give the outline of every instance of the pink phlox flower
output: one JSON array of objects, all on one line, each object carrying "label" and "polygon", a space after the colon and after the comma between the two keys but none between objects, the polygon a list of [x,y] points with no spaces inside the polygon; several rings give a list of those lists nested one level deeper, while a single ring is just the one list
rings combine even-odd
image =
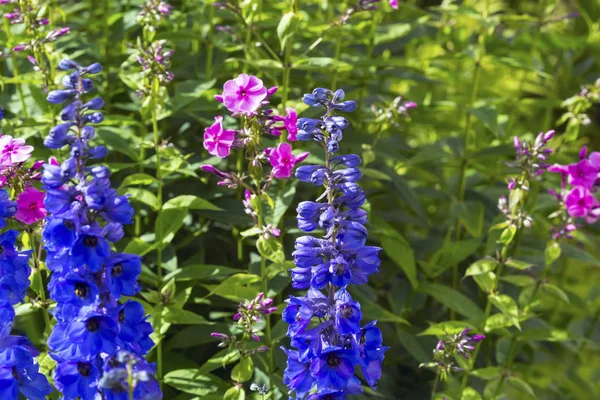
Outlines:
[{"label": "pink phlox flower", "polygon": [[25,145],[25,140],[20,138],[14,138],[8,135],[0,136],[0,165],[4,167],[9,167],[19,163],[27,161],[30,157],[34,147],[29,145]]},{"label": "pink phlox flower", "polygon": [[567,207],[567,211],[572,217],[577,218],[584,217],[588,215],[596,203],[595,199],[587,188],[579,186],[573,189],[566,195],[565,200],[565,206]]},{"label": "pink phlox flower", "polygon": [[568,166],[568,183],[574,186],[583,186],[587,188],[591,188],[594,184],[597,178],[598,174],[598,169],[594,167],[590,161],[586,159],[584,159],[576,163]]},{"label": "pink phlox flower", "polygon": [[283,120],[285,128],[288,133],[287,137],[288,141],[296,141],[297,139],[296,135],[298,131],[297,124],[298,119],[296,110],[290,107],[286,108],[286,115]]},{"label": "pink phlox flower", "polygon": [[394,9],[398,9],[399,5],[398,0],[389,0],[389,2],[390,6]]},{"label": "pink phlox flower", "polygon": [[267,96],[269,92],[260,79],[254,76],[244,74],[240,74],[237,78],[227,81],[224,85],[223,95],[214,96],[218,101],[223,102],[230,112],[237,114],[251,115],[260,107],[263,101]]},{"label": "pink phlox flower", "polygon": [[308,152],[302,153],[297,157],[292,154],[292,146],[288,143],[282,143],[270,151],[269,158],[270,163],[273,167],[273,177],[280,179],[285,179],[290,177],[296,164],[304,160],[309,154]]},{"label": "pink phlox flower", "polygon": [[17,212],[15,216],[16,219],[28,225],[30,225],[42,219],[46,216],[47,212],[45,208],[44,201],[45,193],[33,187],[29,187],[17,197]]},{"label": "pink phlox flower", "polygon": [[225,158],[230,155],[230,151],[235,139],[235,130],[225,130],[222,125],[223,117],[219,116],[215,118],[215,123],[205,129],[204,138],[204,146],[210,154],[221,158]]}]

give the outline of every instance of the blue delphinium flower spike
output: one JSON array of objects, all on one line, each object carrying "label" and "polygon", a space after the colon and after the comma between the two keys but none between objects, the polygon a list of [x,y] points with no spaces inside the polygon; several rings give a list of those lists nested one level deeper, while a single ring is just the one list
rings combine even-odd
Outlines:
[{"label": "blue delphinium flower spike", "polygon": [[54,149],[70,146],[70,157],[59,165],[45,164],[42,180],[47,192],[45,203],[49,216],[43,232],[48,268],[53,272],[49,286],[50,295],[58,303],[53,313],[57,321],[48,340],[51,356],[58,362],[53,382],[65,400],[73,399],[126,398],[129,389],[103,385],[108,375],[115,375],[116,356],[123,351],[130,352],[136,360],[135,370],[145,378],[134,393],[136,399],[147,400],[161,399],[162,395],[153,375],[154,367],[142,359],[153,345],[150,335],[152,330],[141,304],[131,300],[120,304],[121,296],[133,296],[141,290],[137,280],[141,270],[141,259],[137,255],[116,253],[109,243],[119,241],[123,235],[122,224],[131,224],[133,212],[127,196],[121,196],[111,186],[109,168],[97,165],[87,166],[88,159],[101,159],[108,153],[104,146],[92,147],[91,142],[95,135],[94,124],[102,123],[104,117],[100,110],[105,102],[100,98],[83,100],[84,94],[93,90],[94,85],[90,76],[101,72],[102,68],[98,63],[85,67],[69,60],[62,60],[58,68],[71,72],[61,80],[65,89],[50,91],[47,101],[58,104],[66,103],[61,113],[62,123],[53,128],[45,141],[47,147]]},{"label": "blue delphinium flower spike", "polygon": [[361,161],[358,155],[336,155],[344,130],[350,125],[345,118],[334,114],[338,112],[351,112],[357,108],[356,102],[344,99],[344,92],[318,88],[302,99],[308,106],[323,107],[326,111],[321,119],[302,118],[298,120],[298,140],[317,142],[325,151],[325,165],[307,165],[297,168],[296,175],[300,181],[324,187],[325,191],[317,201],[306,201],[299,204],[297,219],[299,228],[306,232],[322,229],[323,237],[301,236],[296,240],[294,254],[295,268],[291,269],[292,286],[297,289],[309,289],[305,297],[291,297],[281,318],[289,324],[287,333],[295,350],[284,349],[288,358],[287,367],[284,373],[284,382],[297,399],[343,399],[362,392],[361,383],[356,374],[359,367],[367,384],[374,388],[381,375],[381,364],[387,347],[383,346],[381,333],[374,321],[361,328],[362,314],[360,304],[352,299],[346,287],[351,284],[359,285],[366,283],[369,275],[379,270],[379,247],[367,246],[367,212],[361,208],[367,199],[357,182],[363,177],[359,167]]}]

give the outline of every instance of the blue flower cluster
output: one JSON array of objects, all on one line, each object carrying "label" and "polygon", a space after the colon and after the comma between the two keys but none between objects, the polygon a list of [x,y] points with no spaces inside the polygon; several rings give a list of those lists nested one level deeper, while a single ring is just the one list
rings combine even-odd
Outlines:
[{"label": "blue flower cluster", "polygon": [[[15,247],[15,242],[19,232],[12,229],[0,235],[0,397],[7,400],[17,400],[20,394],[30,400],[42,400],[51,393],[52,389],[45,376],[39,372],[39,368],[35,358],[39,353],[26,337],[19,336],[11,336],[10,332],[15,314],[13,305],[23,301],[29,284],[29,276],[31,272],[28,262],[32,252],[31,250],[19,252]],[[13,216],[16,212],[16,204],[8,199],[8,195],[4,190],[0,190],[0,215],[4,226],[4,219]]]},{"label": "blue flower cluster", "polygon": [[300,166],[295,176],[302,181],[325,187],[325,192],[316,200],[299,203],[297,220],[300,229],[308,233],[320,229],[325,233],[319,238],[310,235],[298,237],[295,244],[294,260],[296,267],[290,270],[294,289],[309,289],[305,297],[290,297],[282,318],[290,325],[287,333],[295,350],[284,349],[288,358],[283,380],[298,399],[342,399],[362,392],[361,383],[355,373],[355,366],[359,366],[368,385],[374,388],[381,375],[381,365],[387,347],[383,346],[382,334],[373,322],[361,327],[362,314],[360,304],[352,299],[346,288],[349,284],[366,284],[369,275],[378,271],[380,263],[378,255],[380,248],[366,245],[367,233],[366,227],[367,213],[361,208],[366,200],[366,195],[356,182],[361,178],[360,157],[352,154],[335,156],[343,136],[343,131],[350,123],[343,117],[334,115],[335,111],[352,112],[357,106],[355,101],[344,101],[344,92],[318,88],[303,97],[303,101],[310,106],[326,108],[325,115],[320,119],[301,118],[298,122],[298,140],[314,140],[325,149],[325,165]]},{"label": "blue flower cluster", "polygon": [[[142,304],[134,301],[119,302],[120,296],[134,296],[140,289],[137,279],[142,269],[140,256],[113,252],[110,243],[120,240],[123,235],[123,224],[131,223],[133,211],[126,196],[120,196],[111,186],[109,168],[99,165],[87,166],[88,161],[104,157],[108,151],[104,146],[90,147],[96,132],[91,124],[101,123],[104,117],[100,110],[104,101],[98,97],[83,103],[82,96],[93,89],[93,81],[87,76],[99,73],[103,68],[98,64],[83,67],[72,61],[64,60],[59,63],[59,69],[72,71],[61,80],[66,89],[52,91],[48,94],[47,101],[57,104],[68,102],[60,116],[63,122],[52,129],[45,141],[47,147],[55,149],[70,145],[70,157],[61,164],[45,164],[41,180],[46,190],[45,205],[49,215],[43,233],[48,267],[53,273],[49,286],[50,295],[57,303],[54,313],[57,322],[48,340],[51,355],[58,363],[54,379],[55,385],[65,399],[116,399],[127,398],[127,385],[113,391],[101,387],[102,375],[122,366],[116,358],[119,351],[125,350],[142,357],[154,346],[150,336],[153,327],[147,322]],[[144,385],[153,389],[143,392],[140,385],[138,400],[151,400],[163,398],[157,385]],[[151,377],[153,366],[145,364]]]}]

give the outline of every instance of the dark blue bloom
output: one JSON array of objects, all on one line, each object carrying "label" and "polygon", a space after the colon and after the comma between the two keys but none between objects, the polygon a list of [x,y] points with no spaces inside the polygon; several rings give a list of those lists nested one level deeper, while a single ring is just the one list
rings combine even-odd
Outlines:
[{"label": "dark blue bloom", "polygon": [[[64,399],[112,399],[124,394],[128,400],[128,390],[120,394],[116,387],[102,385],[105,374],[117,375],[117,370],[102,368],[106,360],[112,360],[121,350],[127,350],[137,357],[146,354],[153,345],[150,336],[152,330],[141,304],[131,301],[119,305],[121,296],[134,296],[140,289],[137,280],[142,269],[139,256],[112,252],[110,242],[116,242],[123,237],[123,224],[132,223],[133,211],[127,196],[121,196],[111,186],[109,168],[101,165],[87,166],[88,160],[105,158],[108,151],[106,147],[91,145],[97,131],[90,124],[100,123],[105,119],[101,109],[105,103],[100,96],[86,101],[84,95],[95,88],[90,76],[103,70],[99,63],[84,67],[70,60],[62,60],[59,69],[73,71],[61,79],[65,89],[50,92],[47,100],[53,103],[66,103],[59,115],[64,122],[53,128],[44,143],[51,148],[60,148],[69,144],[69,156],[60,166],[53,163],[45,165],[41,178],[46,190],[45,206],[49,214],[43,232],[47,267],[53,273],[49,286],[50,294],[57,304],[53,312],[57,322],[48,340],[49,353],[58,363],[55,378],[56,385]],[[140,358],[134,368],[137,384],[133,393],[134,398],[148,400],[161,399],[161,393],[150,366]]]},{"label": "dark blue bloom", "polygon": [[0,230],[6,226],[5,218],[9,218],[15,215],[17,210],[17,206],[15,202],[10,200],[8,193],[4,189],[0,189]]},{"label": "dark blue bloom", "polygon": [[97,388],[100,377],[100,372],[93,362],[82,360],[80,361],[70,361],[61,363],[57,366],[54,377],[54,381],[57,388],[63,395],[64,400],[74,400],[79,398],[82,400],[93,400],[97,399],[98,392]]},{"label": "dark blue bloom", "polygon": [[341,89],[334,92],[319,87],[303,97],[303,101],[310,106],[322,107],[327,110],[321,120],[303,118],[298,120],[298,139],[316,141],[325,151],[325,165],[304,165],[297,169],[296,175],[300,181],[324,187],[324,193],[315,201],[306,201],[299,204],[297,210],[298,227],[307,233],[322,229],[323,237],[303,236],[297,238],[293,255],[295,267],[290,270],[293,288],[309,290],[305,297],[291,297],[282,317],[289,325],[287,334],[294,350],[286,351],[288,363],[284,376],[285,382],[298,398],[305,398],[311,391],[310,399],[344,399],[348,396],[363,392],[360,382],[356,375],[355,367],[359,367],[370,386],[374,387],[381,374],[381,364],[386,348],[381,343],[379,330],[370,324],[361,329],[362,314],[360,304],[352,299],[345,286],[352,284],[364,284],[372,273],[377,272],[380,262],[378,255],[379,248],[367,245],[368,232],[365,226],[368,220],[368,213],[361,208],[366,202],[366,195],[357,182],[364,176],[359,168],[361,161],[358,155],[333,155],[339,150],[344,131],[349,125],[347,118],[335,115],[336,111],[351,112],[357,108],[357,102],[344,100],[345,94]]},{"label": "dark blue bloom", "polygon": [[116,349],[116,340],[118,332],[118,326],[114,319],[109,316],[95,313],[90,313],[89,315],[75,320],[57,324],[53,330],[48,340],[48,345],[53,351],[53,356],[60,361],[72,360],[73,359],[92,360],[102,352],[109,354],[115,353]]},{"label": "dark blue bloom", "polygon": [[354,365],[358,363],[358,358],[355,350],[351,349],[346,349],[336,346],[332,346],[323,350],[320,356],[311,361],[310,369],[311,373],[315,379],[318,387],[341,390],[345,389],[349,381],[354,375]]},{"label": "dark blue bloom", "polygon": [[300,362],[299,360],[298,351],[289,350],[282,347],[282,349],[286,354],[288,358],[287,361],[287,367],[284,373],[283,382],[289,387],[291,391],[295,391],[297,398],[304,398],[309,392],[314,384],[315,380],[310,373],[310,364],[307,362]]}]

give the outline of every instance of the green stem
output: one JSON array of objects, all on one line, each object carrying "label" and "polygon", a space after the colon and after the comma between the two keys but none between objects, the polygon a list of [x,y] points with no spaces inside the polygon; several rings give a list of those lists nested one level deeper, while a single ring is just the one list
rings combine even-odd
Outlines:
[{"label": "green stem", "polygon": [[[28,113],[24,95],[21,82],[19,82],[20,72],[19,74],[18,61],[15,52],[11,52],[11,56],[13,71],[13,76],[15,79],[17,92],[21,103],[23,115],[26,119],[28,117]],[[9,20],[3,17],[4,23],[4,32],[6,32],[7,38],[7,42],[10,47],[14,47],[13,44],[12,37]]]},{"label": "green stem", "polygon": [[339,59],[340,53],[341,53],[343,38],[343,27],[339,27],[339,33],[337,37],[336,44],[334,59],[334,65],[333,76],[331,84],[331,90],[336,91],[338,73],[337,72],[335,65]]},{"label": "green stem", "polygon": [[440,374],[438,373],[436,373],[436,377],[433,386],[431,396],[431,400],[434,400],[435,398],[435,394],[436,394],[440,378]]},{"label": "green stem", "polygon": [[[157,191],[158,206],[159,210],[162,210],[162,186],[161,169],[160,146],[160,140],[157,117],[157,98],[159,95],[159,82],[157,78],[154,78],[152,82],[152,88],[151,92],[152,100],[152,109],[151,113],[154,144],[154,148],[156,156],[156,169]],[[156,264],[159,286],[162,286],[163,277],[162,262],[162,236],[158,235],[157,237],[158,243],[156,258]],[[162,389],[163,382],[162,381],[163,374],[162,357],[162,338],[157,344],[157,378]],[[156,232],[162,232],[161,219],[157,218],[156,223]]]},{"label": "green stem", "polygon": [[207,39],[206,58],[205,74],[207,79],[211,78],[213,73],[212,69],[213,65],[214,41],[214,22],[213,24],[215,8],[212,4],[208,3],[206,4],[209,9],[209,13],[208,17],[209,21],[209,27]]},{"label": "green stem", "polygon": [[[272,344],[271,322],[270,315],[266,315],[265,331],[266,337],[266,344],[269,349],[267,353],[269,370],[268,372],[269,382],[269,390],[273,385],[273,374],[274,364]],[[261,267],[261,276],[264,296],[268,298],[268,277],[265,258],[261,253],[261,259],[260,263]],[[260,180],[257,184],[257,195],[258,199],[257,204],[257,213],[258,227],[262,229],[264,217],[263,218],[262,196],[260,184]]]},{"label": "green stem", "polygon": [[38,274],[38,292],[41,301],[43,305],[43,311],[42,309],[45,325],[44,332],[51,328],[51,324],[47,307],[47,300],[45,292],[44,275],[40,267],[41,263],[40,262],[42,253],[43,245],[41,240],[38,247],[36,251],[36,244],[35,237],[33,229],[28,229],[28,233],[30,238],[31,247],[33,252],[34,273]]},{"label": "green stem", "polygon": [[499,395],[504,382],[510,369],[513,360],[517,342],[517,338],[516,335],[512,335],[508,353],[505,362],[502,375],[498,384],[496,387],[494,394],[494,400]]},{"label": "green stem", "polygon": [[[487,32],[484,24],[480,29],[478,40],[478,53],[475,61],[475,65],[472,89],[469,103],[465,110],[465,128],[463,134],[464,147],[460,166],[457,193],[457,199],[459,204],[464,201],[466,186],[466,173],[468,165],[470,146],[470,134],[472,122],[472,116],[469,111],[472,106],[476,102],[479,90],[481,75],[481,62],[485,53],[486,47]],[[459,286],[459,263],[452,266],[452,287],[457,290]],[[462,234],[462,225],[457,217],[455,224],[455,240],[459,241]],[[486,0],[486,5],[482,16],[483,22],[488,19],[489,7],[489,0]],[[450,319],[454,320],[456,316],[454,310],[450,310]]]}]

